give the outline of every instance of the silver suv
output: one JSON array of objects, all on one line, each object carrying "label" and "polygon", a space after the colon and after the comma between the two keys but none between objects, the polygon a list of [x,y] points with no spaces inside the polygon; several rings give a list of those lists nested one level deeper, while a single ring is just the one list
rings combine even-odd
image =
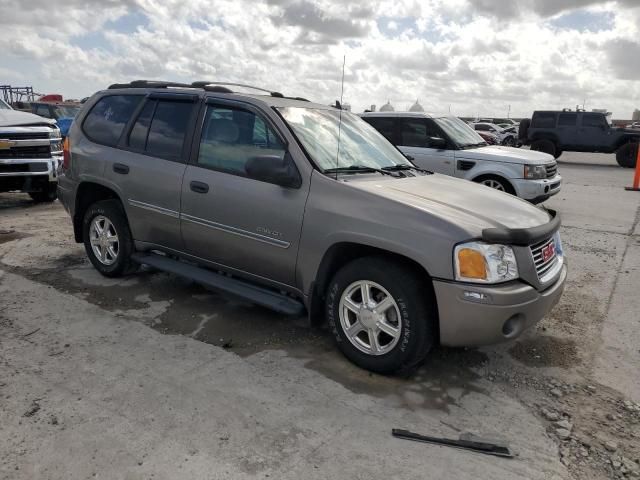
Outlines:
[{"label": "silver suv", "polygon": [[326,320],[340,350],[353,362],[372,371],[387,373],[408,369],[422,362],[433,345],[482,345],[512,339],[540,320],[555,304],[563,291],[567,271],[559,235],[560,216],[492,189],[417,168],[370,125],[348,112],[275,93],[255,94],[238,93],[212,81],[183,84],[139,81],[113,86],[94,95],[72,125],[68,139],[69,164],[60,179],[59,196],[72,218],[76,241],[83,242],[92,264],[105,276],[118,276],[133,272],[140,263],[150,265],[287,314],[300,315],[306,310],[313,321]]}]

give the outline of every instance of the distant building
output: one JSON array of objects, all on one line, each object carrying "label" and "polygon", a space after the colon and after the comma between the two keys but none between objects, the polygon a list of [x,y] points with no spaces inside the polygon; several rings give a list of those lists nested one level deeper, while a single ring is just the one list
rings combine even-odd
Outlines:
[{"label": "distant building", "polygon": [[420,105],[418,100],[416,100],[416,101],[409,109],[410,112],[424,112],[424,108]]},{"label": "distant building", "polygon": [[390,101],[389,101],[381,107],[380,108],[380,112],[391,112],[395,111],[394,107],[390,104]]},{"label": "distant building", "polygon": [[640,121],[640,110],[636,109],[635,109],[632,115],[632,120],[635,121]]}]

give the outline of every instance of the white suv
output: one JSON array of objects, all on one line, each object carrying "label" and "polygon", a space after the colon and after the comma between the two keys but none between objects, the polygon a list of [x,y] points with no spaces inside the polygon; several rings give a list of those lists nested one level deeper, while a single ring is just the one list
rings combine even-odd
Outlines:
[{"label": "white suv", "polygon": [[490,146],[467,124],[456,117],[448,115],[433,115],[415,112],[368,112],[360,115],[363,119],[374,127],[418,166],[431,171],[474,181],[499,190],[516,195],[533,203],[539,203],[558,193],[561,189],[562,179],[557,172],[557,164],[554,158],[550,155],[539,152],[502,146]]}]

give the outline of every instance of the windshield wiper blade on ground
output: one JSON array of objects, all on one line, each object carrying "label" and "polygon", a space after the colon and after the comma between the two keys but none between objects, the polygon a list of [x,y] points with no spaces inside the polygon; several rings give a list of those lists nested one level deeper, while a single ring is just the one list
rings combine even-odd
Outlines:
[{"label": "windshield wiper blade on ground", "polygon": [[324,173],[358,173],[360,172],[364,173],[375,172],[380,173],[384,175],[397,176],[392,173],[379,168],[371,167],[363,165],[350,165],[352,166],[330,168],[328,169],[324,169]]}]

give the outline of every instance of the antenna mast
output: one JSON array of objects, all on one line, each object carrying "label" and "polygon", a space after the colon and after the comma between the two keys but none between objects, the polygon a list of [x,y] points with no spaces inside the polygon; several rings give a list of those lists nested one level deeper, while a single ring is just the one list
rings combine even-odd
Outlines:
[{"label": "antenna mast", "polygon": [[[346,59],[346,55],[344,55],[343,58],[342,74],[341,83],[340,108],[339,116],[338,139],[336,158],[336,168],[340,167],[339,166],[339,158],[340,146],[341,134],[342,110],[344,87],[344,76]],[[336,169],[336,181],[338,177],[338,172]]]}]

